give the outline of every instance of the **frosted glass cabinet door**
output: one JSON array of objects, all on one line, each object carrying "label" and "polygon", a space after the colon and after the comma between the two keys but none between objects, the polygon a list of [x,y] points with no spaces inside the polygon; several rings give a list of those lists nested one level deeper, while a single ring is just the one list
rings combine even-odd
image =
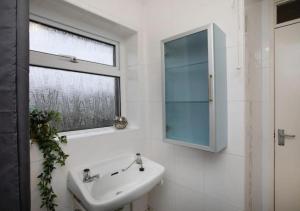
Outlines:
[{"label": "frosted glass cabinet door", "polygon": [[166,117],[166,137],[170,139],[179,140],[190,143],[208,146],[209,144],[209,110],[208,87],[208,43],[207,30],[206,30],[183,37],[165,43],[165,99],[166,107],[165,111]]},{"label": "frosted glass cabinet door", "polygon": [[193,147],[210,151],[219,151],[225,147],[227,142],[227,130],[226,79],[226,58],[225,35],[214,23],[201,28],[162,41],[164,77],[164,127],[165,141],[172,143]]}]

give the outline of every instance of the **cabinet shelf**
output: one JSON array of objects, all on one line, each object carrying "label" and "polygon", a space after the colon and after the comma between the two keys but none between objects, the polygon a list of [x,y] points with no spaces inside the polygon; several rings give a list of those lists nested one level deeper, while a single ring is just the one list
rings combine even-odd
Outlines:
[{"label": "cabinet shelf", "polygon": [[207,101],[167,101],[165,102],[170,104],[171,103],[183,103],[181,104],[186,103],[209,103],[208,99]]},{"label": "cabinet shelf", "polygon": [[181,69],[189,67],[191,67],[203,64],[207,64],[209,62],[207,61],[201,61],[203,62],[198,62],[189,64],[177,65],[169,67],[164,68],[167,70],[165,71],[170,71],[176,69]]}]

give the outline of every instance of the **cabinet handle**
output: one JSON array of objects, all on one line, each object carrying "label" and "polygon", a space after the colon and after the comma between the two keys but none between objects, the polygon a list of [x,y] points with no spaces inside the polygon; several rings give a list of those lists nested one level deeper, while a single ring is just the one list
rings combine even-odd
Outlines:
[{"label": "cabinet handle", "polygon": [[211,88],[212,84],[212,81],[213,77],[210,73],[208,79],[208,94],[209,102],[212,102],[213,101],[212,92],[212,86]]}]

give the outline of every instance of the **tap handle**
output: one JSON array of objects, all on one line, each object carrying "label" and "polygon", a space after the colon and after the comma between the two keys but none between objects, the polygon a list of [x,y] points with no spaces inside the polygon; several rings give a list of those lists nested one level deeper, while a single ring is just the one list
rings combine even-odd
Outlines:
[{"label": "tap handle", "polygon": [[141,153],[136,153],[136,160],[138,163],[142,162]]},{"label": "tap handle", "polygon": [[88,176],[90,173],[90,169],[87,168],[83,170],[83,173],[84,177]]},{"label": "tap handle", "polygon": [[138,164],[142,164],[143,162],[141,156],[141,155],[142,154],[138,153],[135,155],[137,156],[136,159],[136,163]]}]

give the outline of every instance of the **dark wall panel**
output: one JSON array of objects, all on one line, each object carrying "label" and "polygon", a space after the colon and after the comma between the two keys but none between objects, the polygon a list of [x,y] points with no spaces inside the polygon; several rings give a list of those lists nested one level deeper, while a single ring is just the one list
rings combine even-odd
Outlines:
[{"label": "dark wall panel", "polygon": [[30,183],[29,150],[28,119],[28,35],[28,0],[1,0],[0,3],[0,179],[0,210],[6,211],[30,210]]},{"label": "dark wall panel", "polygon": [[30,167],[29,134],[29,114],[28,116],[29,108],[29,0],[17,0],[17,103],[18,125],[17,124],[18,132],[18,144],[19,166],[19,173],[20,195],[20,200],[21,210],[25,211],[30,210]]}]

